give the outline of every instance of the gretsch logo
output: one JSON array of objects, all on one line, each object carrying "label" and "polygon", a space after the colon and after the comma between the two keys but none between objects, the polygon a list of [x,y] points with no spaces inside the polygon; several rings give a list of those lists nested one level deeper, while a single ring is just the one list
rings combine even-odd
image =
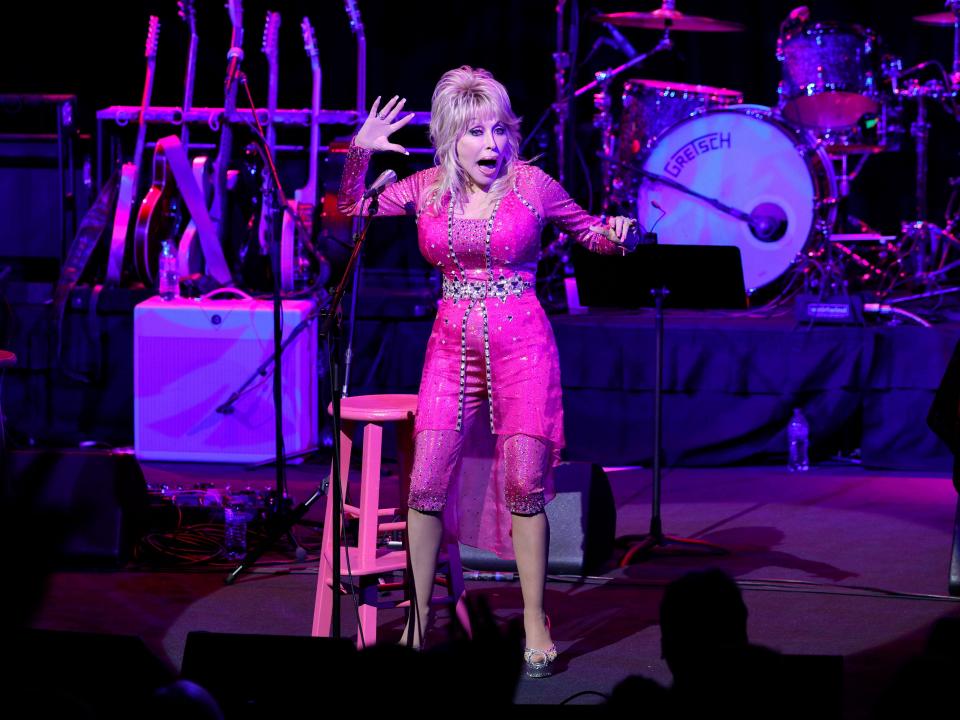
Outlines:
[{"label": "gretsch logo", "polygon": [[691,163],[699,156],[714,150],[731,147],[731,133],[712,132],[696,138],[685,144],[671,156],[664,167],[664,172],[674,178],[678,177],[686,166]]}]

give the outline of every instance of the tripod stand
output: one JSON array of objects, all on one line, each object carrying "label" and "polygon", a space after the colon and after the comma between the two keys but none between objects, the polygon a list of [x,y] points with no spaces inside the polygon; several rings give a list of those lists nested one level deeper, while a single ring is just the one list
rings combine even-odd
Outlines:
[{"label": "tripod stand", "polygon": [[699,540],[675,537],[664,534],[661,514],[662,466],[664,303],[669,296],[673,307],[708,309],[745,308],[745,296],[740,248],[730,246],[644,245],[625,258],[610,258],[578,252],[575,265],[580,298],[584,305],[595,307],[637,308],[652,304],[655,315],[655,346],[653,428],[653,480],[650,530],[646,535],[622,537],[619,541],[630,545],[620,563],[622,567],[656,554],[681,555],[727,555],[726,549]]}]

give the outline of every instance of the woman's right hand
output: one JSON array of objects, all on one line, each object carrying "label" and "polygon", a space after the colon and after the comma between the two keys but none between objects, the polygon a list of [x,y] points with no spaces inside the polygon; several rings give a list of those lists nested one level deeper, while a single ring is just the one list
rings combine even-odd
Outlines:
[{"label": "woman's right hand", "polygon": [[396,118],[407,100],[394,96],[380,111],[379,106],[382,97],[378,96],[372,105],[366,120],[354,138],[354,144],[362,148],[377,151],[394,151],[409,155],[408,151],[402,146],[388,141],[391,134],[404,126],[414,118],[414,112],[397,121]]}]

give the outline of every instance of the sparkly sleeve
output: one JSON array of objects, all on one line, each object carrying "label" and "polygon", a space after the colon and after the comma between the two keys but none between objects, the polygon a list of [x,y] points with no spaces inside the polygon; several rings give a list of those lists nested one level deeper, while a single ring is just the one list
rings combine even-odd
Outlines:
[{"label": "sparkly sleeve", "polygon": [[[345,163],[338,195],[338,210],[345,215],[367,215],[369,201],[362,200],[365,189],[366,174],[373,151],[351,144]],[[378,215],[415,215],[418,208],[419,182],[418,173],[391,184],[380,196]]]},{"label": "sparkly sleeve", "polygon": [[563,232],[568,234],[591,251],[603,254],[620,254],[621,246],[611,242],[606,236],[589,231],[591,226],[602,225],[600,218],[590,215],[574,201],[560,184],[546,173],[534,166],[527,166],[530,178],[540,199],[544,222],[552,222]]}]

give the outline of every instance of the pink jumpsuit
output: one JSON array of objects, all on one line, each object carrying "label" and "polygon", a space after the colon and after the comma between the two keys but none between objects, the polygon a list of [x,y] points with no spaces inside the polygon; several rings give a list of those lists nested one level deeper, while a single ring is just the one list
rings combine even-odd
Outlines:
[{"label": "pink jumpsuit", "polygon": [[[443,293],[426,352],[415,425],[415,455],[408,506],[424,512],[444,512],[445,527],[465,544],[490,550],[502,557],[513,558],[510,514],[537,514],[554,495],[550,470],[558,461],[564,441],[558,352],[550,324],[536,296],[534,287],[543,226],[550,221],[591,250],[606,253],[620,252],[618,246],[588,228],[601,222],[581,209],[557,182],[535,166],[517,162],[512,190],[503,196],[488,219],[462,219],[452,215],[449,198],[445,198],[439,213],[427,206],[426,192],[439,171],[436,167],[421,171],[388,187],[380,197],[379,214],[416,216],[420,252],[443,273]],[[361,201],[371,151],[352,146],[348,155],[339,195],[339,210],[348,214],[367,213],[367,201]]]}]

